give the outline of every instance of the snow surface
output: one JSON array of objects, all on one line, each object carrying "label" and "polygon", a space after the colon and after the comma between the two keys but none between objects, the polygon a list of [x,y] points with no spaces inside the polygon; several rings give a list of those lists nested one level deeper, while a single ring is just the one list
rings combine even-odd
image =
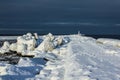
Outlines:
[{"label": "snow surface", "polygon": [[[51,52],[44,52],[37,50],[32,52],[35,53],[35,57],[33,58],[21,58],[19,62],[15,65],[3,63],[0,63],[0,79],[3,80],[120,80],[120,48],[110,44],[104,44],[98,43],[96,39],[89,37],[82,36],[78,35],[67,35],[63,37],[69,37],[70,41],[70,42],[61,46],[57,48]],[[42,58],[46,58],[50,61],[46,61]]]}]

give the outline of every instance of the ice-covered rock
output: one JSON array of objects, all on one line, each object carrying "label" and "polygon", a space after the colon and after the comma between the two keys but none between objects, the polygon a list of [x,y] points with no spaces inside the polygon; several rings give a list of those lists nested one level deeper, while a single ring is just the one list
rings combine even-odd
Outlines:
[{"label": "ice-covered rock", "polygon": [[64,46],[64,44],[69,42],[70,41],[68,37],[67,39],[65,36],[65,38],[62,36],[58,36],[54,37],[50,32],[48,35],[44,36],[44,41],[43,39],[42,43],[35,49],[38,50],[45,52],[52,52],[52,50],[54,53],[58,53],[59,55],[59,51],[53,51],[55,48],[57,48],[57,46],[59,46],[63,44]]},{"label": "ice-covered rock", "polygon": [[25,34],[30,37],[32,37],[32,34],[30,33]]},{"label": "ice-covered rock", "polygon": [[27,50],[27,45],[25,44],[18,44],[17,47],[17,53],[22,53],[22,52]]},{"label": "ice-covered rock", "polygon": [[6,49],[10,47],[10,43],[7,41],[5,41],[2,47],[4,49]]},{"label": "ice-covered rock", "polygon": [[48,40],[44,40],[36,49],[36,50],[45,51],[51,51],[55,48],[54,44],[50,41]]},{"label": "ice-covered rock", "polygon": [[17,43],[12,43],[10,46],[10,50],[13,51],[17,51]]},{"label": "ice-covered rock", "polygon": [[35,45],[31,44],[27,44],[27,50],[33,51],[35,49]]},{"label": "ice-covered rock", "polygon": [[58,41],[54,40],[56,41],[53,41],[53,43],[55,47],[58,46]]},{"label": "ice-covered rock", "polygon": [[44,47],[45,45],[45,51],[52,51],[55,47],[53,43],[51,42],[45,42]]},{"label": "ice-covered rock", "polygon": [[58,43],[57,44],[57,45],[61,45],[63,42],[63,38],[60,36],[59,36],[53,41]]},{"label": "ice-covered rock", "polygon": [[0,49],[0,53],[5,54],[3,53],[9,52],[10,43],[7,41],[5,41],[3,45]]},{"label": "ice-covered rock", "polygon": [[43,41],[42,42],[36,49],[37,50],[44,51],[42,52],[52,51],[55,47],[54,42],[53,44],[54,36],[50,33],[46,36],[45,36]]},{"label": "ice-covered rock", "polygon": [[46,51],[43,49],[45,49],[45,45],[44,47],[45,42],[44,41],[34,50]]},{"label": "ice-covered rock", "polygon": [[17,39],[17,43],[20,44],[25,44],[29,45],[33,47],[35,47],[36,42],[35,38],[31,37],[33,38],[28,37],[30,38],[26,37],[25,39],[24,37],[20,37]]},{"label": "ice-covered rock", "polygon": [[44,36],[45,39],[50,39],[48,40],[53,41],[55,37],[50,33],[49,34]]},{"label": "ice-covered rock", "polygon": [[[34,36],[33,37],[31,33],[27,33],[26,35],[24,35],[17,38],[17,44],[19,44],[17,45],[17,52],[22,52],[20,50],[24,50],[23,48],[27,48],[27,49],[25,49],[25,50],[33,51],[35,49],[35,45],[36,45],[36,40]],[[22,47],[24,47],[22,48]],[[26,47],[25,46],[26,46]],[[19,49],[20,48],[20,49]]]},{"label": "ice-covered rock", "polygon": [[63,45],[68,43],[69,41],[70,43],[70,39],[67,37],[61,36],[57,36],[54,40],[53,42],[55,46],[55,47]]},{"label": "ice-covered rock", "polygon": [[[58,53],[59,55],[60,51],[53,50],[56,48],[56,47],[61,45],[65,43],[68,43],[69,41],[69,39],[65,37],[61,36],[58,36],[54,37],[50,32],[47,36],[46,34],[41,40],[39,37],[36,32],[35,34],[34,32],[34,36],[33,37],[31,33],[28,33],[22,36],[20,36],[17,38],[17,42],[16,43],[12,43],[11,45],[7,42],[5,42],[3,46],[0,50],[1,53],[5,53],[6,51],[9,52],[9,50],[13,51],[17,51],[17,52],[22,54],[25,55],[25,54],[28,55],[29,53],[33,53],[32,51],[36,50],[44,52],[51,52],[53,51],[54,53]],[[34,48],[37,47],[36,49]]]}]

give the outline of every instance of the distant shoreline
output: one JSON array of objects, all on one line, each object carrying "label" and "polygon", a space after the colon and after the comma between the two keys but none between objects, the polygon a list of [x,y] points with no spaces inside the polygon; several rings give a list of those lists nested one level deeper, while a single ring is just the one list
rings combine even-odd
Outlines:
[{"label": "distant shoreline", "polygon": [[[92,37],[97,39],[97,38],[113,38],[113,39],[120,39],[120,35],[85,35],[86,36]],[[0,34],[0,36],[20,36],[24,34]],[[54,35],[72,35],[72,34],[54,34]],[[41,35],[45,35],[45,34],[39,34],[40,37]],[[74,35],[74,34],[73,34]]]}]

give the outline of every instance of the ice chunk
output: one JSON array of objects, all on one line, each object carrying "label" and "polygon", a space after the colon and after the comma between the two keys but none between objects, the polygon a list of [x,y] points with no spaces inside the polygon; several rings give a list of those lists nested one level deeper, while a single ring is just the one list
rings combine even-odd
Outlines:
[{"label": "ice chunk", "polygon": [[3,45],[0,49],[0,53],[5,54],[3,53],[9,52],[9,48],[10,46],[9,42],[5,41]]},{"label": "ice chunk", "polygon": [[12,43],[10,46],[10,50],[13,51],[17,51],[17,43]]},{"label": "ice chunk", "polygon": [[27,50],[27,45],[25,44],[18,44],[17,47],[17,53],[23,53],[21,52]]},{"label": "ice chunk", "polygon": [[28,44],[27,46],[27,50],[32,51],[35,49],[35,45],[34,47],[33,44]]},{"label": "ice chunk", "polygon": [[43,45],[45,46],[45,51],[52,51],[55,47],[53,43],[51,42],[47,42]]},{"label": "ice chunk", "polygon": [[6,49],[10,47],[10,43],[7,41],[5,41],[2,47],[4,49]]},{"label": "ice chunk", "polygon": [[25,34],[30,37],[33,35],[30,33]]},{"label": "ice chunk", "polygon": [[44,40],[36,49],[42,51],[52,51],[55,47],[53,43],[54,42],[51,42],[50,38],[46,37]]},{"label": "ice chunk", "polygon": [[60,36],[59,36],[53,41],[58,43],[57,44],[57,45],[61,45],[63,42],[63,38]]},{"label": "ice chunk", "polygon": [[[36,38],[35,40],[34,35],[33,37],[31,33],[27,33],[26,35],[21,36],[17,38],[17,45],[18,43],[17,49],[18,47],[17,52],[23,52],[20,50],[25,50],[32,51],[35,49],[36,42]],[[26,49],[26,48],[27,48],[28,49]],[[24,48],[25,48],[25,49],[24,49]]]},{"label": "ice chunk", "polygon": [[49,40],[52,41],[53,41],[55,37],[50,33],[49,34],[44,36],[44,38]]},{"label": "ice chunk", "polygon": [[52,51],[55,47],[53,43],[45,40],[46,41],[44,41],[35,49],[42,51]]}]

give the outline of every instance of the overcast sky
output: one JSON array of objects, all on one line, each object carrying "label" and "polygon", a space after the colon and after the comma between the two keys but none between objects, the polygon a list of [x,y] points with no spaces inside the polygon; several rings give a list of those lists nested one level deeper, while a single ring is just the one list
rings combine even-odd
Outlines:
[{"label": "overcast sky", "polygon": [[89,25],[105,25],[105,24],[109,25],[113,25],[117,26],[117,29],[119,29],[118,26],[120,26],[120,0],[0,0],[0,27],[3,28],[15,27],[19,27],[19,25],[23,25],[23,26],[28,24],[30,25],[47,24],[67,24],[71,25],[69,24]]}]

